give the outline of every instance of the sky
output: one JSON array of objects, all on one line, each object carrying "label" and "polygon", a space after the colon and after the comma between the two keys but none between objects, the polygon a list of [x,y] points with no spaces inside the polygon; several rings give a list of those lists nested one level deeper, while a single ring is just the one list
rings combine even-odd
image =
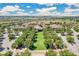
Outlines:
[{"label": "sky", "polygon": [[67,3],[0,3],[0,16],[79,16],[79,4],[78,3],[74,4],[76,3],[73,4],[69,3],[71,4]]}]

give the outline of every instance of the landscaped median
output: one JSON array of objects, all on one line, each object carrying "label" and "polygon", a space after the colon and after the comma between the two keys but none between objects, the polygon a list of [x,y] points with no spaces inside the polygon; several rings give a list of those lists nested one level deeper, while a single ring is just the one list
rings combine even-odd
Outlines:
[{"label": "landscaped median", "polygon": [[34,50],[46,50],[46,47],[44,43],[45,41],[43,34],[43,32],[37,32],[37,39],[35,40],[37,40],[35,44],[33,45],[37,48]]}]

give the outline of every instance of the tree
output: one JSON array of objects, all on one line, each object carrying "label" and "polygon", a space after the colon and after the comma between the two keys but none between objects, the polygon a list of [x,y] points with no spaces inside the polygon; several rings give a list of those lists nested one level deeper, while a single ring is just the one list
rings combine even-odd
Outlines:
[{"label": "tree", "polygon": [[35,30],[31,28],[27,28],[27,30],[24,30],[22,35],[16,39],[18,40],[15,41],[15,43],[13,43],[12,47],[14,48],[27,47],[29,48],[32,47],[33,43],[35,39]]},{"label": "tree", "polygon": [[3,35],[0,31],[0,37],[4,36]]},{"label": "tree", "polygon": [[67,30],[68,35],[72,35],[71,36],[73,35],[73,31],[72,30],[71,31],[69,27]]},{"label": "tree", "polygon": [[9,34],[8,36],[10,41],[16,37],[12,34]]},{"label": "tree", "polygon": [[70,43],[74,43],[74,38],[72,36],[68,36],[67,39],[68,42]]},{"label": "tree", "polygon": [[17,46],[16,47],[18,48],[23,46],[24,44],[24,38],[20,37],[15,41],[15,42]]},{"label": "tree", "polygon": [[13,43],[12,46],[12,48],[17,48],[18,47],[16,43]]},{"label": "tree", "polygon": [[24,41],[24,46],[28,48],[31,46],[32,46],[33,43],[31,39],[26,39],[25,43]]},{"label": "tree", "polygon": [[52,47],[53,43],[54,42],[50,39],[45,39],[45,44],[47,49]]},{"label": "tree", "polygon": [[76,55],[70,52],[68,51],[70,50],[63,50],[65,51],[61,51],[59,52],[60,56],[76,56]]},{"label": "tree", "polygon": [[8,51],[3,55],[8,56],[12,56],[13,52],[12,51]]},{"label": "tree", "polygon": [[57,53],[51,49],[49,51],[48,49],[48,53],[47,51],[45,55],[48,56],[57,56]]},{"label": "tree", "polygon": [[78,40],[79,38],[79,33],[77,36]]},{"label": "tree", "polygon": [[57,48],[62,48],[62,47],[63,43],[62,45],[62,40],[56,40],[55,44]]},{"label": "tree", "polygon": [[23,56],[30,56],[31,54],[27,48],[25,51],[20,54]]},{"label": "tree", "polygon": [[74,30],[78,32],[79,32],[79,27],[77,25]]}]

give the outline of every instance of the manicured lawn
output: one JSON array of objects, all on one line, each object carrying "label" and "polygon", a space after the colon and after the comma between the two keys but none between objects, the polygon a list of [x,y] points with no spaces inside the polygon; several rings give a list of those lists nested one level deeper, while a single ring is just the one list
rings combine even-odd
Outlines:
[{"label": "manicured lawn", "polygon": [[36,48],[36,50],[45,50],[46,48],[44,44],[44,41],[43,32],[38,32],[37,35],[38,33],[37,38],[37,42],[34,44]]}]

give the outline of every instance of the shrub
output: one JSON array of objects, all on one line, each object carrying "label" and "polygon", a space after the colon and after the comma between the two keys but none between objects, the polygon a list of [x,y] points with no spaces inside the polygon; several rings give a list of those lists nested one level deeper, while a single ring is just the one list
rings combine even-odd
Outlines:
[{"label": "shrub", "polygon": [[57,53],[51,49],[49,51],[48,49],[48,53],[47,51],[45,55],[48,56],[57,56]]},{"label": "shrub", "polygon": [[79,38],[79,33],[77,36],[78,40]]},{"label": "shrub", "polygon": [[70,52],[68,51],[70,50],[63,50],[65,51],[61,51],[59,52],[60,56],[76,56],[76,55]]},{"label": "shrub", "polygon": [[31,54],[27,48],[25,51],[20,54],[23,56],[30,56]]},{"label": "shrub", "polygon": [[3,55],[8,56],[12,56],[13,52],[12,51],[8,51]]},{"label": "shrub", "polygon": [[15,37],[13,34],[9,34],[8,36],[10,41],[16,38]]},{"label": "shrub", "polygon": [[74,43],[74,38],[71,36],[67,36],[67,41],[70,43]]}]

